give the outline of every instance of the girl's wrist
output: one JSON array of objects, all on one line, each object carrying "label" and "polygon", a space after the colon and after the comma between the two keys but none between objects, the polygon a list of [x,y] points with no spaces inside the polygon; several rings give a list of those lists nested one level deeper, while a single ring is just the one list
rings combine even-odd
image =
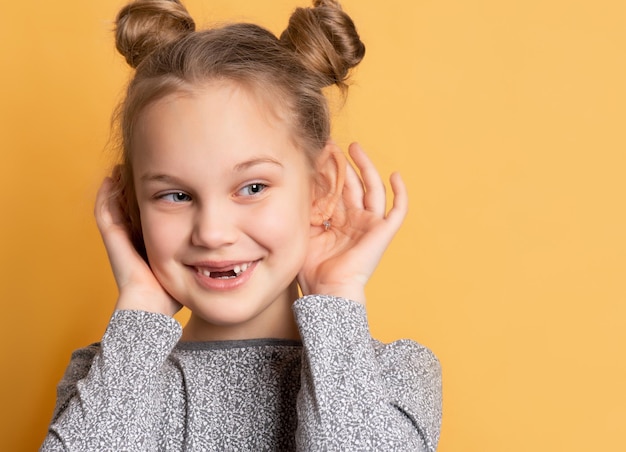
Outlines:
[{"label": "girl's wrist", "polygon": [[347,299],[358,303],[362,305],[366,305],[366,300],[364,288],[349,287],[343,286],[318,286],[305,295],[323,295],[337,297]]},{"label": "girl's wrist", "polygon": [[181,306],[170,299],[169,298],[165,300],[158,296],[147,294],[121,292],[116,303],[115,310],[137,310],[155,313],[162,314],[172,317],[179,311]]}]

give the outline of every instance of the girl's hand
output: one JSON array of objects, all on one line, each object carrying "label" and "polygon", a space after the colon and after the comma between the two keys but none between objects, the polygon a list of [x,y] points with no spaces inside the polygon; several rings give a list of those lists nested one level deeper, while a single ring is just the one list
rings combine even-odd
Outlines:
[{"label": "girl's hand", "polygon": [[312,234],[306,261],[298,276],[298,281],[304,294],[323,294],[343,297],[365,304],[365,286],[389,244],[401,225],[408,209],[408,197],[406,188],[399,174],[395,173],[391,175],[390,181],[394,196],[392,209],[386,213],[386,197],[385,186],[373,164],[358,144],[354,143],[349,146],[349,153],[359,171],[360,176],[351,165],[347,165],[345,181],[340,202],[332,215],[330,228],[325,231],[323,226],[312,226]]},{"label": "girl's hand", "polygon": [[119,291],[116,309],[125,310],[140,310],[165,314],[171,316],[180,310],[181,305],[168,295],[160,284],[146,263],[132,245],[129,232],[125,223],[117,197],[114,195],[115,183],[112,178],[105,178],[98,192],[95,207],[95,218],[104,243]]}]

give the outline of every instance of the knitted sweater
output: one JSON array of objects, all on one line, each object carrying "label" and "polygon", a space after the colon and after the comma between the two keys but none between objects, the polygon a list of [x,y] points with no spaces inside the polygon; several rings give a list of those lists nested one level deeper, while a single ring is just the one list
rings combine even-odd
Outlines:
[{"label": "knitted sweater", "polygon": [[441,383],[439,362],[428,349],[410,340],[401,340],[386,345],[371,339],[364,307],[352,301],[329,296],[306,296],[295,302],[293,310],[303,342],[275,339],[204,342],[179,342],[182,326],[172,317],[141,311],[115,311],[101,342],[76,351],[58,388],[58,398],[52,421],[41,451],[340,451],[435,451],[438,443],[441,414]]}]

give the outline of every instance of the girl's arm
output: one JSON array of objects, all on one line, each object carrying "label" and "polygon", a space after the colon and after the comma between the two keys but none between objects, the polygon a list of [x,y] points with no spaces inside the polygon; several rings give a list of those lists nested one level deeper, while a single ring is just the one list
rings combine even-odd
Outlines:
[{"label": "girl's arm", "polygon": [[156,413],[160,413],[159,372],[181,334],[181,326],[171,317],[180,307],[161,287],[147,265],[133,248],[120,212],[118,201],[114,196],[114,181],[108,177],[103,183],[96,200],[95,217],[104,242],[120,293],[114,313],[100,345],[75,354],[58,389],[58,401],[49,431],[41,450],[46,451],[68,450],[83,451],[106,450],[150,450],[156,437],[157,422]]},{"label": "girl's arm", "polygon": [[169,316],[142,311],[118,310],[113,315],[101,343],[75,352],[63,378],[58,387],[57,403],[47,436],[40,451],[87,451],[154,450],[159,432],[162,398],[160,392],[160,369],[180,337],[181,329],[177,321]]},{"label": "girl's arm", "polygon": [[305,296],[294,305],[304,347],[302,387],[298,402],[299,418],[298,442],[300,450],[434,451],[437,447],[441,417],[441,380],[439,363],[431,352],[411,341],[401,341],[385,346],[373,342],[370,336],[365,309],[365,285],[402,222],[408,209],[407,191],[398,173],[391,176],[391,186],[394,194],[393,207],[387,213],[385,188],[373,164],[358,145],[352,144],[349,150],[358,172],[348,164],[341,200],[332,213],[331,229],[313,226],[309,255],[298,279]]},{"label": "girl's arm", "polygon": [[334,297],[310,295],[297,301],[294,308],[303,343],[303,363],[301,389],[298,398],[298,429],[296,439],[299,451],[345,450],[402,452],[435,451],[438,443],[441,418],[441,378],[439,362],[430,350],[412,341],[405,340],[386,345],[371,340],[364,306],[350,300]]}]

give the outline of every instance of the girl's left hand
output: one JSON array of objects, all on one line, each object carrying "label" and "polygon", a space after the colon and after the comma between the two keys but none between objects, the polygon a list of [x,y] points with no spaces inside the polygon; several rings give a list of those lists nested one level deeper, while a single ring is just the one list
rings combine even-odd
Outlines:
[{"label": "girl's left hand", "polygon": [[365,286],[395,234],[401,226],[408,209],[408,197],[405,185],[398,173],[394,173],[389,177],[394,196],[392,208],[386,213],[386,197],[385,186],[373,164],[358,144],[354,143],[349,146],[349,153],[359,171],[360,176],[351,165],[347,165],[345,181],[341,198],[332,216],[330,229],[325,230],[323,226],[312,226],[312,233],[307,258],[298,276],[298,282],[304,294],[321,294],[341,297],[365,304]]}]

